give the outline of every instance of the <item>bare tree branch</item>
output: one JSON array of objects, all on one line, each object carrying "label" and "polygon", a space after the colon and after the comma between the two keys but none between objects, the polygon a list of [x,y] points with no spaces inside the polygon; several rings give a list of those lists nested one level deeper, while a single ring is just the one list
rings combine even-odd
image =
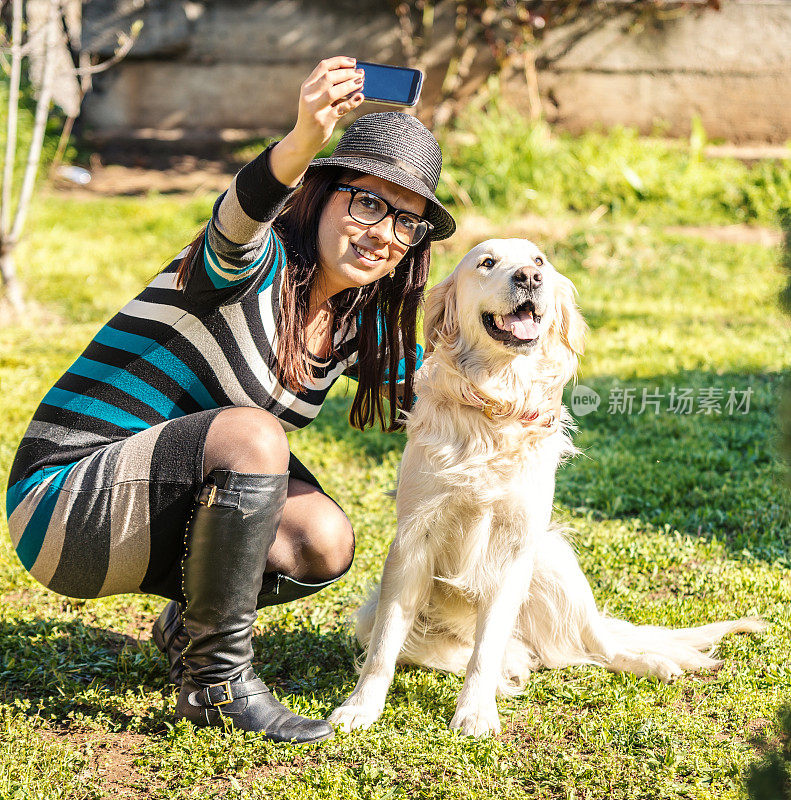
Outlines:
[{"label": "bare tree branch", "polygon": [[18,240],[28,212],[38,170],[52,94],[54,71],[54,61],[52,57],[57,43],[58,27],[58,0],[49,0],[49,12],[46,24],[48,29],[47,33],[42,80],[34,118],[33,137],[31,142],[21,190],[10,238],[12,244]]},{"label": "bare tree branch", "polygon": [[136,22],[130,35],[124,33],[120,33],[118,39],[119,47],[110,58],[99,64],[78,68],[74,71],[77,76],[92,75],[103,72],[107,70],[125,58],[133,46],[142,27],[142,23],[135,30]]},{"label": "bare tree branch", "polygon": [[14,261],[14,250],[16,242],[9,234],[12,189],[18,134],[18,117],[22,54],[22,0],[13,0],[12,13],[12,58],[8,106],[6,147],[0,204],[0,273],[7,297],[12,309],[21,316],[25,308],[23,293],[17,278]]},{"label": "bare tree branch", "polygon": [[[451,119],[459,110],[461,97],[470,94],[471,81],[480,82],[480,70],[475,70],[476,65],[496,63],[497,76],[513,71],[524,76],[527,84],[531,117],[541,117],[542,107],[538,89],[537,71],[553,62],[591,30],[617,15],[624,15],[634,23],[643,23],[648,20],[673,18],[697,9],[720,9],[721,0],[391,0],[399,26],[401,44],[407,61],[411,66],[420,68],[429,62],[429,45],[436,12],[454,20],[455,34],[450,54],[443,58],[444,75],[433,111],[433,124],[440,124]],[[551,38],[551,52],[543,46],[547,32],[563,29],[563,35]]]},{"label": "bare tree branch", "polygon": [[22,24],[22,0],[13,0],[12,23],[12,39],[11,52],[12,56],[8,103],[5,158],[2,182],[2,196],[0,200],[0,245],[4,248],[9,230],[11,197],[17,143],[18,111],[22,56],[21,52]]},{"label": "bare tree branch", "polygon": [[[89,53],[81,48],[81,0],[27,0],[12,0],[11,46],[4,31],[1,38],[3,55],[10,53],[11,59],[10,68],[6,58],[2,58],[2,68],[9,76],[9,89],[5,159],[0,197],[0,287],[15,312],[22,316],[25,306],[22,291],[16,275],[14,255],[31,203],[42,154],[50,108],[53,102],[65,111],[67,117],[63,127],[52,166],[56,167],[62,159],[83,99],[92,86],[92,75],[108,69],[124,58],[133,46],[142,28],[142,21],[136,21],[129,33],[118,33],[118,46],[112,57],[99,64],[92,65]],[[18,123],[22,66],[24,57],[29,56],[30,78],[36,89],[36,98],[32,137],[28,150],[21,186],[14,213],[12,208],[15,160],[18,143]],[[25,15],[27,19],[27,31],[22,30]]]}]

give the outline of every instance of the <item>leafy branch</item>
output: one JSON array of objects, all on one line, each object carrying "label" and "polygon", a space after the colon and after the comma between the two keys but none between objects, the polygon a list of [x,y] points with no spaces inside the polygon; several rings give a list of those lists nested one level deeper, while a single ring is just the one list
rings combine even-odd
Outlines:
[{"label": "leafy branch", "polygon": [[[627,15],[632,28],[642,27],[650,21],[671,19],[695,9],[719,9],[721,0],[390,0],[399,25],[400,42],[409,65],[425,70],[436,50],[438,19],[450,19],[455,34],[453,44],[443,63],[444,71],[439,100],[433,108],[433,125],[444,123],[456,115],[461,94],[466,90],[478,62],[493,63],[497,74],[521,72],[527,84],[531,118],[539,118],[543,112],[538,88],[537,69],[546,66],[570,50],[576,42],[615,15]],[[561,28],[567,29],[562,41],[553,47],[553,55],[541,53],[539,47],[549,32]]]}]

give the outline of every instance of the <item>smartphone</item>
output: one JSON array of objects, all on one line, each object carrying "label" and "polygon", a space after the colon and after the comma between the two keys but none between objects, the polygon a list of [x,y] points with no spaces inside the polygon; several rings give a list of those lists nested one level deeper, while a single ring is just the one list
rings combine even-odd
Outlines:
[{"label": "smartphone", "polygon": [[364,70],[364,82],[362,90],[366,100],[401,106],[414,106],[419,99],[423,78],[422,71],[415,69],[360,61],[356,61],[356,68]]}]

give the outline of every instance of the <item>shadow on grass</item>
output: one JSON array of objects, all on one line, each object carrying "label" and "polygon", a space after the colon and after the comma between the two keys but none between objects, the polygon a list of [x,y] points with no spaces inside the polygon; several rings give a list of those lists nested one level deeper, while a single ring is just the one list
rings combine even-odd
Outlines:
[{"label": "shadow on grass", "polygon": [[[721,539],[733,557],[745,555],[791,564],[791,521],[788,490],[783,486],[777,447],[777,406],[783,375],[776,373],[761,374],[715,373],[695,370],[641,379],[622,380],[608,375],[580,381],[599,395],[602,403],[596,411],[576,418],[579,428],[574,440],[583,453],[558,472],[556,503],[602,518],[636,518],[655,526],[667,525],[684,533]],[[571,389],[567,388],[563,401],[573,407]],[[681,389],[686,390],[690,400],[682,400]],[[634,399],[629,409],[628,393]]]},{"label": "shadow on grass", "polygon": [[[159,711],[150,709],[150,700],[142,700],[145,710],[128,712],[128,693],[161,691],[165,696],[174,690],[168,682],[166,661],[150,640],[141,641],[106,629],[86,625],[79,621],[35,619],[0,622],[0,704],[12,704],[17,700],[27,700],[29,711],[64,724],[76,716],[109,720],[119,729],[148,733],[164,732],[163,722],[170,718],[160,705]],[[341,631],[321,631],[306,625],[286,630],[276,627],[268,631],[264,621],[265,631],[253,639],[255,655],[254,664],[259,675],[281,694],[308,695],[328,704],[340,702],[356,681],[353,665],[356,654],[347,636]]]},{"label": "shadow on grass", "polygon": [[[601,403],[595,412],[577,416],[578,430],[573,439],[583,453],[558,471],[556,503],[569,509],[608,519],[638,518],[648,524],[661,527],[667,525],[688,535],[719,538],[733,557],[749,556],[791,565],[791,496],[783,483],[783,469],[779,462],[777,408],[784,376],[780,373],[714,373],[703,370],[691,370],[628,380],[609,375],[581,379],[580,383],[598,393]],[[404,436],[355,430],[348,425],[349,398],[331,398],[311,429],[326,439],[342,442],[348,453],[375,460],[403,448]],[[564,403],[573,410],[571,386],[565,390]],[[644,391],[648,403],[643,407]]]},{"label": "shadow on grass", "polygon": [[0,662],[1,670],[0,703],[12,703],[18,699],[28,700],[32,712],[61,721],[76,715],[108,718],[122,728],[130,727],[135,716],[113,705],[112,697],[131,691],[160,689],[165,686],[166,672],[164,661],[150,642],[140,642],[132,637],[79,622],[35,618],[0,622]]},{"label": "shadow on grass", "polygon": [[324,628],[319,630],[305,623],[288,629],[277,626],[268,627],[263,621],[263,629],[253,640],[255,657],[254,664],[259,675],[274,689],[296,695],[312,695],[321,702],[335,702],[353,688],[357,676],[354,670],[354,663],[358,653],[351,640],[343,630]]},{"label": "shadow on grass", "polygon": [[355,452],[362,458],[367,458],[379,463],[388,453],[402,451],[406,440],[405,433],[383,433],[378,425],[363,432],[351,427],[349,420],[349,412],[353,399],[354,383],[347,395],[329,397],[325,402],[320,414],[310,425],[311,433],[349,447],[350,451]]}]

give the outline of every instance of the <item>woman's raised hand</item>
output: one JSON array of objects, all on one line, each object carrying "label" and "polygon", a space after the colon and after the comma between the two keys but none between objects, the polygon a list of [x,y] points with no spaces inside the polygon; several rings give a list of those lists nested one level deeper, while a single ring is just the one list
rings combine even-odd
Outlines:
[{"label": "woman's raised hand", "polygon": [[339,119],[360,105],[364,98],[362,92],[363,72],[356,69],[356,60],[342,55],[322,60],[302,84],[300,91],[298,117],[295,126],[270,152],[270,170],[279,181],[287,185],[297,185],[310,162],[329,140]]},{"label": "woman's raised hand", "polygon": [[303,144],[312,159],[329,140],[339,119],[362,102],[363,71],[356,69],[356,60],[348,57],[338,56],[321,61],[302,85],[300,93],[298,118],[293,132]]}]

